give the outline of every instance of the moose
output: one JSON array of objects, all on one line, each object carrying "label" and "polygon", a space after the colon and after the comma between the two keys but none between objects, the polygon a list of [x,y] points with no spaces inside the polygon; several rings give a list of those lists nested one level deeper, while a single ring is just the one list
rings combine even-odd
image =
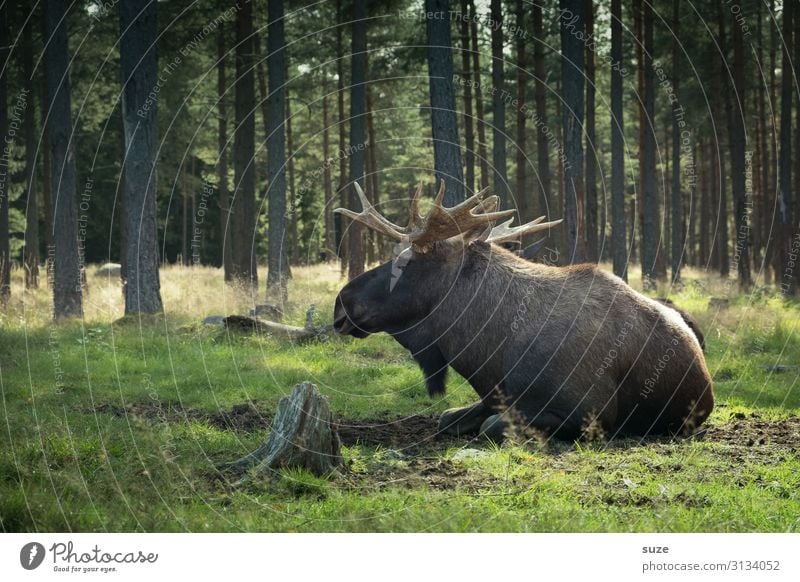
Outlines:
[{"label": "moose", "polygon": [[478,433],[499,442],[512,428],[531,429],[559,439],[576,439],[599,431],[607,437],[689,433],[706,420],[713,408],[712,383],[698,338],[675,309],[638,293],[619,278],[589,264],[560,267],[528,261],[499,246],[527,234],[548,230],[563,221],[544,222],[545,217],[512,227],[514,210],[498,211],[498,196],[484,197],[485,189],[451,208],[443,207],[444,182],[425,218],[419,213],[420,186],[411,199],[408,225],[400,228],[378,212],[355,183],[362,209],[359,213],[339,207],[336,211],[398,242],[399,253],[391,260],[351,280],[337,295],[334,310],[334,331],[359,338],[385,331],[409,351],[423,372],[429,395],[443,395],[448,368],[453,367],[475,390],[481,399],[475,405],[446,411],[439,420],[440,432],[461,435]]}]

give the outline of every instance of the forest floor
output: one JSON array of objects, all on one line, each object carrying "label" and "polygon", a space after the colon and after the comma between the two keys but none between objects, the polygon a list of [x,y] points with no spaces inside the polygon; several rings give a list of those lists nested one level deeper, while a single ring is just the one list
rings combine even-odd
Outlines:
[{"label": "forest floor", "polygon": [[[463,379],[452,373],[446,397],[432,399],[427,395],[421,373],[406,351],[384,334],[296,346],[264,335],[243,334],[200,323],[208,315],[246,313],[251,306],[245,296],[223,286],[219,269],[166,267],[162,272],[165,317],[123,319],[120,285],[90,275],[85,319],[57,325],[50,320],[51,304],[47,290],[24,293],[16,272],[11,303],[0,318],[0,528],[6,531],[411,531],[800,531],[800,304],[785,301],[767,287],[742,295],[734,283],[688,269],[682,289],[659,290],[697,318],[706,335],[708,364],[715,380],[717,406],[702,437],[682,440],[657,439],[583,443],[537,442],[497,445],[468,439],[436,436],[436,416],[449,407],[469,404],[477,397]],[[279,399],[303,379],[314,382],[329,399],[340,429],[347,469],[340,477],[320,478],[298,470],[286,470],[234,487],[215,468],[250,451],[264,440]],[[290,290],[291,307],[285,321],[302,325],[308,304],[315,303],[320,323],[329,323],[334,296],[342,285],[337,266],[296,267]]]}]

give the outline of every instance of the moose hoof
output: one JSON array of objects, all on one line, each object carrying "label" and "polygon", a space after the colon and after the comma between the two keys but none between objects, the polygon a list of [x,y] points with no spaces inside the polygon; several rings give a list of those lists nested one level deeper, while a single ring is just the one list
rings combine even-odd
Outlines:
[{"label": "moose hoof", "polygon": [[505,438],[506,432],[510,425],[507,421],[503,419],[501,414],[495,414],[488,417],[482,424],[480,428],[479,435],[500,444]]},{"label": "moose hoof", "polygon": [[438,428],[440,433],[457,436],[477,433],[484,422],[492,413],[481,401],[476,404],[466,407],[448,409],[441,415]]}]

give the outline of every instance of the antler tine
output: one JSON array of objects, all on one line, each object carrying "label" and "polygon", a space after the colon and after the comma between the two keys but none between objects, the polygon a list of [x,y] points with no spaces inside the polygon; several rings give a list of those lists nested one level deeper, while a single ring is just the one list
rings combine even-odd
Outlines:
[{"label": "antler tine", "polygon": [[401,241],[407,238],[407,231],[391,222],[380,214],[369,201],[357,181],[353,183],[362,207],[360,214],[344,208],[337,208],[334,211],[362,224],[375,231],[386,235],[396,240]]},{"label": "antler tine", "polygon": [[442,204],[445,192],[445,182],[442,178],[440,181],[440,186],[434,201],[434,207],[443,207]]},{"label": "antler tine", "polygon": [[424,187],[421,181],[417,187],[416,191],[412,197],[409,209],[409,217],[408,228],[412,228],[422,220],[422,217],[419,213],[419,200]]},{"label": "antler tine", "polygon": [[515,227],[509,226],[514,222],[512,218],[494,227],[487,235],[486,242],[499,244],[505,242],[518,240],[522,235],[529,234],[549,229],[563,222],[563,218],[549,222],[543,222],[546,217],[542,216],[532,221]]}]

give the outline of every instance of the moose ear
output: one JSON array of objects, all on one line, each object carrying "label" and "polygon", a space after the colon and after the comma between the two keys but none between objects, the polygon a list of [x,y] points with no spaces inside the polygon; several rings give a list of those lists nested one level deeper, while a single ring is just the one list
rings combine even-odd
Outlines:
[{"label": "moose ear", "polygon": [[491,244],[483,240],[479,239],[475,239],[470,241],[467,246],[471,250],[476,250],[489,251]]}]

